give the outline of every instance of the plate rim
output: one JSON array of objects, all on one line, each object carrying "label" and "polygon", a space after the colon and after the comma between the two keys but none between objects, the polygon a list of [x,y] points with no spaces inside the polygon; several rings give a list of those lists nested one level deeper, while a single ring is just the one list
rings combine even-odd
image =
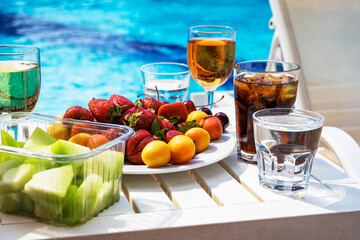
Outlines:
[{"label": "plate rim", "polygon": [[[207,166],[222,160],[231,154],[236,146],[236,141],[234,136],[231,132],[225,131],[222,135],[220,139],[212,141],[210,143],[212,147],[215,147],[215,151],[219,154],[213,158],[209,160],[203,161],[205,160],[201,158],[208,156],[210,149],[208,149],[203,152],[196,155],[194,159],[200,161],[192,164],[191,161],[187,164],[175,165],[170,165],[166,167],[156,168],[149,168],[145,165],[136,165],[124,164],[123,169],[123,175],[141,175],[158,174],[162,174],[178,172],[186,171],[195,169]],[[216,145],[220,140],[221,146],[226,144],[231,144],[231,147],[227,147],[221,149]],[[228,139],[224,141],[224,137],[228,137]]]}]

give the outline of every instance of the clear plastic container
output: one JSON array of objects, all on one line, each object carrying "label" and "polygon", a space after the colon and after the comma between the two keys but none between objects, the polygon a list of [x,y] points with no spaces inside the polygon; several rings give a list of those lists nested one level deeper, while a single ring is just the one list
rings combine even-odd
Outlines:
[{"label": "clear plastic container", "polygon": [[[38,220],[63,225],[74,225],[85,222],[119,200],[126,140],[133,136],[133,130],[126,126],[58,118],[44,115],[29,113],[12,113],[0,116],[0,128],[12,136],[18,143],[20,147],[11,146],[13,143],[2,136],[0,148],[0,210],[12,214],[22,214],[34,217]],[[80,147],[80,153],[72,154],[73,149],[67,149],[67,140],[64,145],[55,147],[54,138],[48,139],[43,135],[45,131],[57,139],[68,140],[71,136],[81,132],[93,135],[97,134],[105,136],[110,141],[92,150]],[[59,151],[65,154],[51,154]],[[39,132],[32,137],[34,131]],[[56,140],[56,142],[64,143],[64,141]],[[31,136],[32,143],[28,141]]]}]

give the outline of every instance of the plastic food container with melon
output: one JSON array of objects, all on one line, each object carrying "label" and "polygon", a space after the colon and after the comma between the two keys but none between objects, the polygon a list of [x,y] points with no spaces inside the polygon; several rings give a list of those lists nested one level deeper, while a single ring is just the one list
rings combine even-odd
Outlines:
[{"label": "plastic food container with melon", "polygon": [[[121,180],[126,140],[133,136],[133,130],[126,126],[59,118],[31,113],[11,113],[0,116],[1,139],[0,152],[0,210],[7,213],[28,215],[45,222],[62,225],[74,225],[83,223],[95,216],[105,209],[112,205],[120,199]],[[77,133],[86,133],[92,135],[105,135],[109,141],[99,147],[92,149],[66,141],[69,137]]]}]

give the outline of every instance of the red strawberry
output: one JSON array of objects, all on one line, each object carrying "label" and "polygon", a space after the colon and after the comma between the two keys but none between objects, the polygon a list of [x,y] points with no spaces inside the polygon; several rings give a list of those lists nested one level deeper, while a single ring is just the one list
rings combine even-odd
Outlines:
[{"label": "red strawberry", "polygon": [[156,120],[159,124],[160,129],[162,127],[160,119],[158,118],[156,114],[141,107],[134,107],[125,112],[121,118],[120,117],[119,123],[122,124],[127,125],[133,128],[135,131],[141,129],[151,130],[151,126],[152,126],[154,120]]},{"label": "red strawberry", "polygon": [[154,140],[155,140],[150,133],[146,130],[137,130],[139,131],[135,132],[134,136],[127,141],[126,148],[126,153],[127,159],[131,162],[135,164],[144,164],[141,157],[141,153],[143,148],[150,142]]},{"label": "red strawberry", "polygon": [[162,128],[163,129],[167,128],[169,130],[175,130],[175,126],[171,123],[167,121],[163,120],[161,120]]},{"label": "red strawberry", "polygon": [[91,112],[97,121],[102,122],[113,123],[117,123],[121,115],[121,108],[116,104],[109,100],[103,99],[97,99],[93,98],[88,104],[90,112]]},{"label": "red strawberry", "polygon": [[143,105],[139,105],[148,110],[152,109],[157,113],[159,108],[163,105],[164,105],[164,103],[157,100],[153,98],[147,97],[149,98],[145,98],[140,100],[142,104]]},{"label": "red strawberry", "polygon": [[178,135],[184,135],[183,133],[175,130],[171,130],[169,131],[165,134],[164,141],[167,143],[174,137]]},{"label": "red strawberry", "polygon": [[69,118],[83,120],[93,121],[94,119],[93,114],[88,110],[80,106],[75,106],[68,108],[65,113],[63,117],[64,118]]},{"label": "red strawberry", "polygon": [[122,107],[122,113],[124,113],[128,110],[133,107],[135,107],[135,104],[133,102],[126,98],[122,96],[115,94],[114,94],[110,96],[110,101],[115,102],[113,103],[120,105],[118,106]]},{"label": "red strawberry", "polygon": [[175,102],[175,103],[166,104],[161,106],[158,111],[158,116],[162,116],[170,120],[172,120],[170,118],[178,117],[177,123],[185,122],[187,120],[188,114],[187,110],[184,104],[179,102]]}]

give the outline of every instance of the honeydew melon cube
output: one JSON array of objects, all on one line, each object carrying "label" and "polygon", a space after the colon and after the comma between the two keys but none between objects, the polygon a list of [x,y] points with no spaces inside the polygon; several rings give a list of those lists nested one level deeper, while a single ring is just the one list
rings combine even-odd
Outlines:
[{"label": "honeydew melon cube", "polygon": [[20,165],[23,162],[20,159],[15,157],[15,158],[10,159],[6,161],[0,163],[0,177],[7,171],[12,168],[14,168]]},{"label": "honeydew melon cube", "polygon": [[124,156],[122,152],[108,150],[93,157],[89,159],[84,162],[83,171],[83,176],[85,177],[90,174],[94,173],[102,177],[103,177],[104,181],[112,181],[119,178],[121,175],[124,162]]},{"label": "honeydew melon cube", "polygon": [[23,195],[22,202],[20,210],[23,212],[28,213],[33,213],[34,211],[34,202],[28,195],[24,194],[26,193],[18,192]]},{"label": "honeydew melon cube", "polygon": [[2,145],[14,147],[21,148],[21,146],[10,134],[3,130],[1,130],[1,143]]},{"label": "honeydew melon cube", "polygon": [[24,148],[26,148],[34,146],[44,146],[49,145],[55,142],[56,140],[55,138],[47,133],[43,130],[41,128],[37,127],[34,131],[30,137],[26,142],[24,146]]},{"label": "honeydew melon cube", "polygon": [[74,178],[73,184],[77,185],[78,187],[83,183],[84,179],[81,175],[76,175]]},{"label": "honeydew melon cube", "polygon": [[73,199],[74,200],[70,200],[70,204],[65,208],[63,210],[64,217],[69,224],[77,223],[80,221],[84,221],[91,217],[89,214],[95,207],[98,192],[100,191],[103,181],[101,177],[95,174],[90,174],[92,175],[87,176],[84,181],[80,186],[77,191]]},{"label": "honeydew melon cube", "polygon": [[95,216],[99,214],[99,213],[110,205],[112,204],[112,200],[113,196],[112,197],[114,190],[114,182],[112,181],[108,182],[104,182],[101,186],[97,195],[96,202],[95,200],[95,205],[93,209],[90,213],[89,215],[91,216]]},{"label": "honeydew melon cube", "polygon": [[65,166],[51,169],[47,170],[34,174],[33,178],[26,184],[24,188],[24,192],[35,202],[35,214],[39,217],[47,219],[52,219],[57,217],[61,211],[63,205],[63,201],[65,197],[74,175],[73,167],[70,164]]},{"label": "honeydew melon cube", "polygon": [[62,210],[62,214],[63,218],[70,218],[74,216],[74,206],[75,208],[74,199],[75,195],[78,190],[78,186],[76,185],[70,185],[68,191],[64,200],[64,205]]},{"label": "honeydew melon cube", "polygon": [[39,146],[34,146],[24,147],[24,149],[33,150],[31,151],[36,151],[44,153],[52,153],[51,150],[51,145],[37,145]]},{"label": "honeydew melon cube", "polygon": [[117,178],[114,182],[114,189],[112,201],[111,205],[112,204],[119,201],[120,199],[120,180],[118,179]]},{"label": "honeydew melon cube", "polygon": [[[30,163],[35,165],[38,171],[43,171],[47,169],[52,168],[58,167],[59,164],[56,162],[34,157],[27,157],[24,162],[26,163]],[[48,146],[35,146],[25,147],[25,149],[31,150],[44,153],[48,153],[51,154],[51,145],[46,145]]]},{"label": "honeydew melon cube", "polygon": [[53,154],[64,155],[76,155],[85,153],[90,151],[90,149],[81,145],[64,140],[60,139],[59,139],[51,145],[51,151]]},{"label": "honeydew melon cube", "polygon": [[4,195],[0,195],[0,209],[5,212],[10,213],[18,212],[33,213],[34,211],[34,202],[25,194],[21,192],[16,192],[14,193],[9,193]]},{"label": "honeydew melon cube", "polygon": [[[7,146],[20,148],[23,146],[17,142],[10,134],[3,130],[1,130],[1,144]],[[8,160],[14,158],[15,155],[14,154],[6,153],[2,152],[4,153],[0,153],[0,163]]]},{"label": "honeydew melon cube", "polygon": [[23,198],[23,194],[21,192],[18,192],[14,193],[9,193],[4,195],[0,195],[0,207],[1,211],[8,213],[12,213],[17,212],[22,209],[21,208]]},{"label": "honeydew melon cube", "polygon": [[17,167],[13,168],[12,168],[4,173],[1,180],[0,181],[0,194],[4,194],[6,193],[19,191],[23,189],[25,184],[31,179],[36,170],[34,165],[30,164],[23,164]]}]

